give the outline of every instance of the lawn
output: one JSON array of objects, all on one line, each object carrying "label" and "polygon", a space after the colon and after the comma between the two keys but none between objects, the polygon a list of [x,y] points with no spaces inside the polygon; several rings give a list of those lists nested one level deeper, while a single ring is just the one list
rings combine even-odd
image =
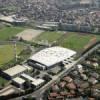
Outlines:
[{"label": "lawn", "polygon": [[35,39],[38,41],[39,39],[39,41],[44,40],[48,40],[50,42],[56,41],[57,39],[61,37],[62,39],[61,41],[60,39],[59,45],[64,47],[69,48],[74,50],[79,51],[83,50],[86,45],[90,43],[91,43],[91,41],[95,38],[97,39],[95,40],[100,40],[100,35],[88,34],[84,33],[70,32],[66,32],[66,36],[65,34],[63,38],[62,37],[63,33],[59,32],[45,32],[43,33]]},{"label": "lawn", "polygon": [[[0,66],[1,66],[6,63],[13,59],[14,57],[14,45],[0,45]],[[25,47],[19,44],[17,44],[17,51],[16,49],[17,53],[18,55],[24,48]]]},{"label": "lawn", "polygon": [[0,78],[0,87],[2,87],[6,84],[7,84],[8,81],[1,77]]},{"label": "lawn", "polygon": [[24,29],[25,28],[17,27],[7,27],[0,29],[0,40],[6,40],[12,37],[13,36],[14,36],[18,33],[23,31]]},{"label": "lawn", "polygon": [[63,33],[59,32],[44,32],[38,36],[35,40],[37,41],[48,40],[48,42],[52,42],[55,41],[62,36]]},{"label": "lawn", "polygon": [[83,50],[86,45],[90,43],[91,43],[91,41],[95,38],[97,39],[95,40],[100,40],[100,35],[95,35],[89,34],[85,35],[87,34],[84,34],[80,33],[82,34],[74,33],[71,32],[69,33],[68,34],[63,41],[61,45],[64,47],[73,49],[74,50],[79,51]]}]

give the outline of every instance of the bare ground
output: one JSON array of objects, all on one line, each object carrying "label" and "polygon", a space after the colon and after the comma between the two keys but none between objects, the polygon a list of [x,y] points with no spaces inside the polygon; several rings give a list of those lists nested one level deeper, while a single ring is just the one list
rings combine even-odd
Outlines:
[{"label": "bare ground", "polygon": [[31,29],[27,29],[22,32],[16,35],[18,38],[22,38],[23,40],[30,41],[37,37],[39,35],[44,31],[40,30],[37,30]]}]

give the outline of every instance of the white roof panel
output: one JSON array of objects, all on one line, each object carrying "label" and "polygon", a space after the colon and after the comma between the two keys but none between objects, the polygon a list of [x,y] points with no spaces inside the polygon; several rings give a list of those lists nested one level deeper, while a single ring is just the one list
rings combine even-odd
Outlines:
[{"label": "white roof panel", "polygon": [[4,73],[8,74],[9,76],[13,76],[18,74],[19,73],[23,72],[28,69],[20,65],[17,65],[4,71]]},{"label": "white roof panel", "polygon": [[23,73],[22,75],[21,73],[21,76],[31,81],[33,81],[37,80],[27,74]]},{"label": "white roof panel", "polygon": [[52,47],[42,50],[39,52],[33,55],[30,59],[34,61],[38,62],[48,67],[60,62],[76,54],[76,52],[72,50],[66,48],[55,46],[57,47]]},{"label": "white roof panel", "polygon": [[19,84],[23,84],[25,81],[25,80],[19,77],[17,77],[13,79],[13,81]]},{"label": "white roof panel", "polygon": [[37,86],[45,82],[44,81],[43,79],[37,79],[31,83],[36,86]]}]

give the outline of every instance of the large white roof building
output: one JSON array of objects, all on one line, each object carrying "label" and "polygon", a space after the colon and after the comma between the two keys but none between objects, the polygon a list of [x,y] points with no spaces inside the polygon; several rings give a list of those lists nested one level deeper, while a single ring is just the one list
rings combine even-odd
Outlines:
[{"label": "large white roof building", "polygon": [[43,50],[42,50],[39,52],[33,55],[30,59],[36,62],[38,63],[36,64],[40,64],[44,66],[49,67],[61,62],[68,58],[70,58],[70,57],[75,55],[77,53],[74,51],[66,48],[55,46],[57,47],[53,47],[47,48]]}]

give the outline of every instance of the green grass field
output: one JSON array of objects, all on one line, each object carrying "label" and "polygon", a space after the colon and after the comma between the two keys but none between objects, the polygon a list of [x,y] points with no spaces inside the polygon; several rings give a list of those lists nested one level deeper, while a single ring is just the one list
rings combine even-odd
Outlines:
[{"label": "green grass field", "polygon": [[5,79],[1,77],[0,78],[0,87],[5,85],[5,83],[6,85],[8,81]]},{"label": "green grass field", "polygon": [[84,34],[86,35],[75,33],[68,33],[68,34],[63,41],[61,45],[64,47],[73,49],[74,50],[79,51],[80,50],[81,51],[87,44],[91,43],[92,39],[96,38],[96,40],[100,40],[100,35],[86,34],[88,35]]},{"label": "green grass field", "polygon": [[12,37],[13,36],[14,36],[18,33],[24,30],[24,28],[16,27],[6,27],[1,29],[0,30],[0,40],[6,40]]},{"label": "green grass field", "polygon": [[[100,35],[89,34],[83,33],[70,32],[66,32],[66,34],[62,40],[60,40],[59,45],[64,47],[72,49],[77,51],[81,51],[86,45],[90,43],[90,41],[94,38],[96,38],[96,40],[100,40]],[[61,32],[57,33],[59,32],[45,32],[43,33],[35,39],[40,41],[43,40],[49,40],[47,41],[51,42],[55,41],[62,36],[62,33]]]},{"label": "green grass field", "polygon": [[[0,66],[1,66],[6,63],[13,59],[14,57],[14,45],[0,45]],[[24,48],[25,47],[19,44],[17,46],[17,54],[19,54]]]},{"label": "green grass field", "polygon": [[62,36],[61,32],[44,32],[38,36],[35,40],[38,41],[44,40],[48,40],[48,42],[52,42],[56,40]]}]

